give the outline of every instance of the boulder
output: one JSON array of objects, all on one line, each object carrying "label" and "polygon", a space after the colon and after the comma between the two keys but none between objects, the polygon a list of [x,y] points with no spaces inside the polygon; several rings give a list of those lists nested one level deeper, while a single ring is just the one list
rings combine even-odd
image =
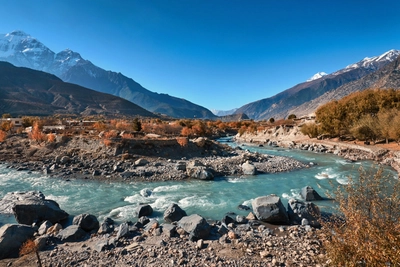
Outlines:
[{"label": "boulder", "polygon": [[152,192],[150,189],[146,188],[145,188],[141,190],[140,191],[140,195],[144,197],[148,197],[151,196]]},{"label": "boulder", "polygon": [[86,232],[77,225],[71,225],[64,229],[59,232],[56,237],[60,239],[61,241],[70,242],[75,242],[83,240],[83,239],[87,234]]},{"label": "boulder", "polygon": [[210,168],[207,167],[199,161],[195,160],[196,161],[191,161],[186,167],[186,172],[188,176],[195,179],[206,180],[213,180],[214,177],[213,172]]},{"label": "boulder", "polygon": [[191,240],[206,239],[208,236],[210,232],[210,228],[211,228],[207,221],[202,217],[200,215],[194,214],[192,215],[183,217],[182,219],[178,221],[178,226],[184,230],[185,232],[189,233],[190,238]]},{"label": "boulder", "polygon": [[179,221],[182,217],[187,216],[186,212],[177,205],[178,204],[173,203],[165,210],[164,214],[163,218],[164,217],[165,222],[170,223],[177,221]]},{"label": "boulder", "polygon": [[44,221],[40,226],[38,230],[38,234],[41,235],[43,235],[47,233],[48,229],[52,226],[54,225],[49,221]]},{"label": "boulder", "polygon": [[313,201],[317,200],[321,200],[325,199],[323,198],[310,186],[306,186],[301,189],[301,193],[300,193],[302,197],[305,201]]},{"label": "boulder", "polygon": [[267,196],[259,197],[253,200],[252,205],[254,213],[258,220],[265,222],[276,224],[286,224],[289,222],[287,213],[280,199],[277,195],[272,195]]},{"label": "boulder", "polygon": [[96,217],[96,216],[89,214],[82,214],[75,216],[73,219],[73,225],[77,225],[83,229],[85,231],[89,232],[95,230],[93,231],[97,231],[99,228],[99,222]]},{"label": "boulder", "polygon": [[171,224],[163,224],[161,225],[162,229],[162,232],[168,237],[174,237],[176,234],[176,226]]},{"label": "boulder", "polygon": [[150,216],[153,212],[153,210],[151,206],[147,204],[143,205],[138,206],[136,211],[139,219],[141,217],[144,216]]},{"label": "boulder", "polygon": [[129,224],[125,222],[126,223],[123,223],[119,226],[117,234],[117,239],[121,238],[122,237],[126,237],[130,235],[129,226]]},{"label": "boulder", "polygon": [[49,227],[49,228],[46,233],[47,235],[54,236],[58,234],[62,229],[62,225],[58,223],[54,224],[53,226]]},{"label": "boulder", "polygon": [[185,171],[186,171],[186,162],[182,161],[180,161],[176,163],[175,168],[176,170]]},{"label": "boulder", "polygon": [[196,146],[200,147],[204,147],[206,144],[208,140],[207,138],[203,137],[199,137],[197,138],[192,140],[193,143],[197,145]]},{"label": "boulder", "polygon": [[18,257],[19,252],[20,248],[24,242],[26,242],[29,238],[33,237],[35,231],[32,227],[24,225],[7,224],[0,227],[0,259],[2,259],[14,257]]},{"label": "boulder", "polygon": [[292,199],[291,198],[288,202],[288,213],[289,219],[291,224],[303,225],[309,225],[315,227],[319,227],[321,226],[318,220],[321,214],[319,208],[314,203],[308,202],[303,202],[298,200]]},{"label": "boulder", "polygon": [[248,175],[255,175],[257,174],[257,170],[255,166],[249,161],[246,161],[246,162],[242,164],[241,169],[242,167],[243,174]]},{"label": "boulder", "polygon": [[148,164],[149,162],[148,160],[144,159],[139,159],[135,161],[135,166],[144,166]]},{"label": "boulder", "polygon": [[0,213],[13,213],[17,222],[21,224],[31,225],[35,222],[40,222],[48,220],[53,224],[67,219],[68,215],[65,211],[60,209],[59,205],[53,200],[46,200],[44,195],[40,192],[32,191],[27,192],[11,192],[6,194],[0,202]]},{"label": "boulder", "polygon": [[103,234],[112,233],[114,230],[114,226],[107,223],[108,222],[105,222],[101,223],[97,232],[99,234]]}]

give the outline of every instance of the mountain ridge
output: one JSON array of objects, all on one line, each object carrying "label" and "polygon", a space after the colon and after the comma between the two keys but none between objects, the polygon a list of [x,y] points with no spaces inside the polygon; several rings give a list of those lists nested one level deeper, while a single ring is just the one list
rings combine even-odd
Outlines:
[{"label": "mountain ridge", "polygon": [[36,39],[27,34],[22,31],[13,31],[13,32],[0,35],[0,61],[6,61],[11,63],[16,66],[26,67],[42,71],[48,72],[57,76],[66,82],[74,83],[100,92],[107,93],[121,97],[130,101],[146,109],[155,113],[165,114],[172,117],[183,118],[217,118],[212,112],[205,108],[184,99],[163,94],[159,94],[148,90],[132,79],[125,76],[120,73],[105,70],[95,65],[88,60],[83,59],[79,53],[66,49],[56,54]]}]

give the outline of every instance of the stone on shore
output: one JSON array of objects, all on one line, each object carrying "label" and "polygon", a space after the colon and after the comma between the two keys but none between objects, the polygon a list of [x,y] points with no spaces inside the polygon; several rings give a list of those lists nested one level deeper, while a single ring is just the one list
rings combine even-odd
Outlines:
[{"label": "stone on shore", "polygon": [[62,230],[57,234],[57,239],[58,237],[61,241],[68,242],[74,242],[81,241],[87,234],[84,230],[77,225],[72,225]]},{"label": "stone on shore", "polygon": [[319,227],[321,226],[319,222],[318,223],[318,219],[320,216],[320,211],[318,207],[314,203],[310,202],[305,202],[293,199],[288,200],[288,213],[289,219],[291,224],[304,225],[309,225],[315,227]]},{"label": "stone on shore", "polygon": [[271,194],[271,195],[255,198],[252,203],[253,211],[258,220],[274,224],[287,224],[289,221],[287,213],[280,199],[277,195]]},{"label": "stone on shore", "polygon": [[137,214],[138,218],[142,217],[143,216],[150,216],[153,212],[153,210],[151,206],[147,204],[143,205],[141,205],[137,207]]},{"label": "stone on shore", "polygon": [[185,232],[189,234],[191,240],[205,239],[207,238],[210,232],[210,226],[206,220],[204,218],[197,214],[191,214],[193,215],[183,217],[178,223],[178,226],[184,230]]},{"label": "stone on shore", "polygon": [[305,201],[313,201],[317,200],[321,200],[325,199],[323,198],[310,186],[306,186],[301,189],[301,193],[300,193],[302,197]]},{"label": "stone on shore", "polygon": [[19,251],[22,244],[32,237],[35,231],[32,227],[24,225],[6,224],[0,228],[0,259],[15,257],[18,257]]},{"label": "stone on shore", "polygon": [[187,216],[186,212],[177,205],[178,204],[173,203],[165,210],[164,215],[164,220],[169,223],[175,222],[180,220],[182,217]]},{"label": "stone on shore", "polygon": [[94,231],[92,230],[97,231],[99,228],[99,222],[95,216],[90,214],[82,214],[75,216],[73,219],[73,224],[76,225],[77,225],[87,232]]},{"label": "stone on shore", "polygon": [[255,175],[257,174],[257,170],[255,166],[249,161],[245,161],[247,162],[243,163],[241,167],[244,175]]},{"label": "stone on shore", "polygon": [[17,222],[21,224],[31,225],[35,222],[39,223],[47,220],[54,224],[54,223],[62,221],[66,219],[69,215],[63,209],[62,211],[56,201],[45,199],[45,196],[40,192],[30,191],[28,192],[11,192],[6,194],[0,202],[0,207],[1,213],[9,213],[11,209],[14,215]]},{"label": "stone on shore", "polygon": [[212,180],[215,178],[211,169],[206,167],[205,165],[200,162],[196,160],[191,162],[186,166],[186,172],[188,176],[195,179],[204,180]]}]

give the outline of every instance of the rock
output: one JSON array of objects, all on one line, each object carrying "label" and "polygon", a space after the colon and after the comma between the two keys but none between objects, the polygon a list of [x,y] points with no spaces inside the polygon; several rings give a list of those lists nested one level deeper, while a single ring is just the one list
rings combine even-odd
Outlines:
[{"label": "rock", "polygon": [[177,204],[173,203],[165,210],[164,215],[164,220],[169,223],[176,222],[174,221],[179,221],[182,217],[187,216],[186,212],[180,208]]},{"label": "rock", "polygon": [[95,244],[93,248],[96,251],[100,253],[101,252],[109,249],[109,241],[106,237],[105,239],[100,240],[97,242]]},{"label": "rock", "polygon": [[146,188],[145,188],[140,191],[140,195],[144,197],[148,197],[151,196],[152,192],[150,189]]},{"label": "rock", "polygon": [[198,249],[202,249],[204,247],[204,243],[203,239],[199,239],[196,244],[196,248]]},{"label": "rock", "polygon": [[162,227],[162,231],[165,235],[169,237],[173,237],[175,236],[177,232],[176,231],[176,226],[171,224],[163,224]]},{"label": "rock", "polygon": [[191,141],[199,147],[204,147],[206,144],[208,140],[207,138],[203,137],[199,137]]},{"label": "rock", "polygon": [[176,170],[185,171],[186,171],[186,163],[182,161],[180,161],[176,163],[175,168]]},{"label": "rock", "polygon": [[255,216],[261,221],[271,223],[280,224],[286,224],[289,222],[287,213],[279,197],[275,195],[269,195],[267,196],[259,197],[253,200],[252,205]]},{"label": "rock", "polygon": [[39,251],[44,250],[45,246],[46,248],[47,241],[49,237],[48,235],[42,235],[44,236],[40,236],[35,239],[34,242],[37,247]]},{"label": "rock", "polygon": [[236,223],[235,219],[234,219],[228,215],[226,215],[222,218],[221,223],[226,226],[227,226],[232,223]]},{"label": "rock", "polygon": [[38,230],[38,234],[41,235],[43,235],[47,233],[48,229],[52,226],[54,225],[49,221],[48,222],[47,220],[43,222],[40,226]]},{"label": "rock", "polygon": [[0,213],[9,213],[11,209],[14,215],[17,222],[21,224],[31,225],[35,222],[40,222],[48,220],[53,223],[59,222],[64,220],[68,217],[68,213],[60,209],[59,205],[53,200],[46,200],[44,195],[40,192],[31,191],[27,192],[13,192],[7,193],[4,197],[0,202]]},{"label": "rock", "polygon": [[117,234],[117,239],[121,238],[122,237],[126,237],[130,235],[129,227],[128,223],[124,222],[126,223],[123,223],[119,226]]},{"label": "rock", "polygon": [[62,230],[62,225],[58,223],[56,223],[47,230],[46,234],[49,235],[55,236],[56,235]]},{"label": "rock", "polygon": [[149,162],[148,160],[144,159],[140,159],[136,160],[134,164],[136,165],[134,166],[144,166],[148,164]]},{"label": "rock", "polygon": [[241,210],[246,210],[244,211],[251,210],[249,209],[251,208],[246,205],[240,204],[239,206],[238,204],[238,209]]},{"label": "rock", "polygon": [[150,216],[153,212],[153,210],[151,206],[147,204],[143,205],[138,206],[136,210],[138,217],[139,218],[143,216]]},{"label": "rock", "polygon": [[246,162],[242,164],[241,169],[242,167],[243,174],[248,175],[255,175],[257,174],[257,170],[255,166],[249,161],[246,161]]},{"label": "rock", "polygon": [[236,222],[240,224],[245,224],[249,221],[248,220],[245,216],[241,215],[237,215],[236,218]]},{"label": "rock", "polygon": [[257,219],[253,212],[249,212],[249,213],[246,217],[247,220],[256,220]]},{"label": "rock", "polygon": [[208,168],[200,162],[196,160],[191,162],[186,166],[186,172],[188,176],[195,179],[206,180],[213,180],[214,177],[213,172],[210,168]]},{"label": "rock", "polygon": [[301,193],[300,193],[302,197],[305,201],[312,201],[319,200],[323,200],[323,198],[310,186],[306,186],[301,189]]},{"label": "rock", "polygon": [[229,239],[234,240],[232,239],[237,239],[238,237],[236,233],[232,231],[229,231],[228,234]]},{"label": "rock", "polygon": [[70,158],[67,156],[62,156],[59,162],[59,163],[64,164],[68,163],[69,161],[70,163]]},{"label": "rock", "polygon": [[141,228],[150,222],[150,220],[147,216],[143,216],[139,218],[137,223],[141,225],[136,226],[139,228]]},{"label": "rock", "polygon": [[210,232],[210,226],[204,218],[199,215],[195,214],[192,215],[183,217],[180,221],[179,219],[178,226],[180,227],[192,237],[195,239],[203,239],[207,238]]},{"label": "rock", "polygon": [[97,232],[99,234],[103,234],[112,233],[114,230],[114,226],[107,223],[108,222],[105,222],[101,223]]},{"label": "rock", "polygon": [[34,231],[32,227],[24,225],[8,224],[4,224],[0,229],[0,259],[3,259],[13,257],[18,257],[19,252],[20,248],[24,242],[26,242],[29,238],[33,237]]},{"label": "rock", "polygon": [[60,239],[61,241],[70,242],[75,242],[83,240],[83,239],[87,234],[86,232],[77,225],[71,225],[64,229],[59,232],[56,237]]},{"label": "rock", "polygon": [[[314,203],[308,202],[303,202],[298,200],[292,199],[291,198],[288,202],[288,214],[290,221],[291,224],[305,225],[309,224],[314,227],[320,227],[320,222],[319,224],[318,220],[321,214],[319,208]],[[304,218],[307,222],[306,224],[305,220],[303,223]]]},{"label": "rock", "polygon": [[89,232],[95,230],[93,231],[97,231],[99,228],[99,222],[95,216],[90,214],[82,214],[75,216],[73,219],[73,223],[74,225],[78,225],[80,227],[85,231]]}]

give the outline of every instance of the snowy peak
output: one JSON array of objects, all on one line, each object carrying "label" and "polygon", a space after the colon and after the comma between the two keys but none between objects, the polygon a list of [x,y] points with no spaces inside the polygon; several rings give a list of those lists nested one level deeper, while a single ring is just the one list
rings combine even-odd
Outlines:
[{"label": "snowy peak", "polygon": [[379,56],[369,57],[367,57],[360,61],[356,63],[347,66],[343,71],[347,71],[358,68],[364,68],[369,69],[376,70],[385,65],[393,61],[399,56],[400,56],[400,50],[396,50],[392,49]]},{"label": "snowy peak", "polygon": [[307,82],[309,82],[323,77],[324,76],[328,75],[327,73],[323,72],[319,72],[317,73],[312,76],[312,77],[307,80]]}]

